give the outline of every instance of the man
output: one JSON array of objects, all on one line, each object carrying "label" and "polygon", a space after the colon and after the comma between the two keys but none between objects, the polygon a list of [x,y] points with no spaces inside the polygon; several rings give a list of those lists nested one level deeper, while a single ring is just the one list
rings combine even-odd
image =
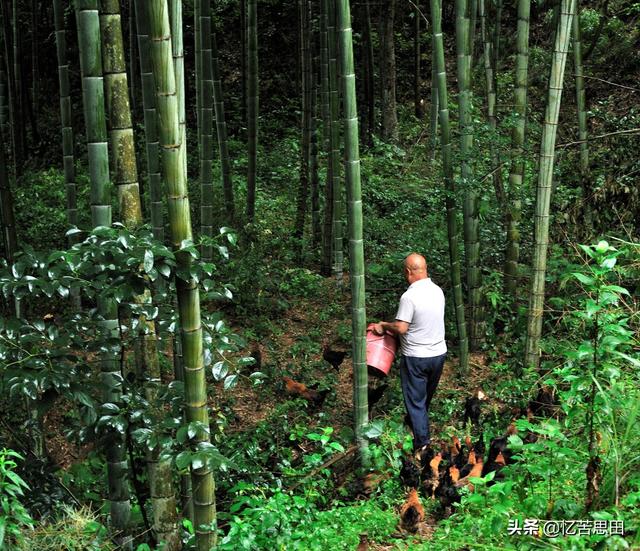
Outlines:
[{"label": "man", "polygon": [[414,433],[414,450],[419,454],[430,442],[428,409],[439,382],[447,352],[445,339],[444,318],[445,299],[442,290],[428,277],[426,259],[422,256],[413,252],[404,260],[404,273],[409,286],[401,298],[395,321],[391,322],[380,322],[374,325],[373,332],[378,335],[383,335],[387,331],[400,337],[402,359],[400,369],[401,381],[405,405]]}]

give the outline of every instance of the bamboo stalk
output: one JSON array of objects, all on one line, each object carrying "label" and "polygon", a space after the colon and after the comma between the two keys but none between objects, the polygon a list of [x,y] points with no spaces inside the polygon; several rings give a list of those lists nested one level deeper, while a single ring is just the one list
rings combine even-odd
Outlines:
[{"label": "bamboo stalk", "polygon": [[321,264],[321,273],[326,276],[331,275],[332,265],[333,225],[333,189],[331,143],[331,120],[329,74],[328,32],[327,28],[328,22],[328,0],[320,0],[321,11],[320,16],[320,67],[322,116],[323,122],[323,147],[326,159],[326,176],[324,190],[324,207]]},{"label": "bamboo stalk", "polygon": [[[63,168],[66,190],[67,222],[70,227],[78,225],[76,181],[74,151],[74,136],[72,124],[72,111],[70,93],[69,68],[66,40],[66,34],[64,18],[64,9],[61,0],[54,0],[53,4],[59,81],[62,137]],[[70,236],[69,241],[70,246],[76,242],[77,238]]]},{"label": "bamboo stalk", "polygon": [[[111,185],[109,175],[109,162],[105,108],[100,24],[97,0],[76,0],[76,13],[84,110],[91,190],[90,194],[92,226],[110,226],[112,221],[111,202]],[[128,477],[128,464],[124,448],[124,438],[119,432],[111,431],[105,436],[105,451],[107,463],[108,489],[112,527],[118,544],[127,549],[133,548],[130,533],[130,503]],[[103,403],[120,403],[122,378],[119,363],[119,346],[114,346],[101,355],[101,380],[103,391]],[[116,303],[98,300],[98,310],[103,318],[102,325],[105,332],[119,337]]]},{"label": "bamboo stalk", "polygon": [[573,19],[573,47],[577,111],[580,148],[580,155],[579,166],[582,184],[583,196],[582,204],[584,216],[585,227],[591,230],[593,222],[591,205],[588,197],[590,192],[589,171],[589,154],[586,99],[584,69],[583,68],[582,43],[579,12],[579,2],[576,0],[576,13]]},{"label": "bamboo stalk", "polygon": [[463,211],[464,221],[464,238],[469,309],[469,322],[470,350],[477,350],[483,340],[484,328],[482,321],[482,305],[480,259],[479,224],[479,196],[475,186],[472,163],[473,137],[472,109],[471,58],[471,35],[470,0],[456,0],[456,32],[457,72],[459,92],[459,115],[461,166],[461,181],[464,191]]},{"label": "bamboo stalk", "polygon": [[435,49],[434,53],[436,65],[438,89],[439,119],[441,130],[441,144],[444,178],[447,192],[446,197],[447,223],[449,242],[450,264],[450,272],[459,342],[459,371],[464,374],[468,372],[468,342],[461,279],[459,243],[459,234],[457,223],[456,192],[453,171],[446,76],[443,37],[441,23],[441,9],[439,0],[431,0],[431,12]]},{"label": "bamboo stalk", "polygon": [[505,261],[505,291],[510,297],[515,297],[518,283],[518,268],[520,252],[520,241],[519,224],[521,216],[521,193],[525,168],[525,149],[527,109],[528,68],[530,0],[518,0],[517,13],[518,17],[516,47],[515,86],[515,105],[514,109],[515,119],[511,134],[511,144],[512,156],[509,177],[509,186],[507,199],[506,222],[507,243]]},{"label": "bamboo stalk", "polygon": [[309,4],[308,0],[298,0],[300,28],[300,45],[301,91],[302,106],[301,113],[301,141],[299,175],[296,215],[293,235],[298,241],[296,246],[300,259],[302,255],[302,246],[309,190],[309,158],[311,114],[310,108],[311,84],[310,43]]},{"label": "bamboo stalk", "polygon": [[350,9],[348,0],[337,0],[337,21],[339,45],[342,90],[344,101],[345,156],[344,160],[347,201],[349,236],[351,302],[352,318],[352,342],[354,406],[354,428],[363,466],[368,466],[368,449],[364,429],[368,422],[368,400],[366,354],[365,265],[363,239],[363,221],[359,149],[358,118]]},{"label": "bamboo stalk", "polygon": [[342,185],[340,175],[340,134],[338,78],[337,46],[335,22],[336,16],[336,0],[327,0],[327,36],[329,68],[329,102],[331,118],[330,157],[332,185],[332,217],[333,253],[332,275],[336,280],[338,286],[342,286],[344,261],[343,246],[343,202]]},{"label": "bamboo stalk", "polygon": [[[172,60],[172,40],[167,0],[147,0],[150,29],[152,60],[156,81],[160,136],[163,165],[162,173],[168,207],[172,244],[175,251],[179,274],[189,274],[192,261],[191,254],[180,251],[183,241],[192,239],[192,233],[187,185],[180,145],[183,134],[180,124],[180,110],[175,70]],[[204,367],[202,329],[200,318],[199,284],[192,278],[176,277],[176,286],[184,363],[186,419],[188,423],[198,422],[202,428],[198,430],[193,440],[196,445],[210,440],[206,429],[209,425]],[[192,470],[194,521],[198,551],[209,551],[216,543],[215,483],[210,463],[206,462],[201,466]]]},{"label": "bamboo stalk", "polygon": [[539,174],[536,199],[533,266],[533,273],[527,327],[527,334],[524,366],[538,368],[540,355],[540,342],[542,331],[547,253],[549,236],[550,201],[551,197],[557,128],[562,94],[565,68],[572,28],[572,21],[575,12],[576,0],[561,0],[548,92],[541,145]]},{"label": "bamboo stalk", "polygon": [[135,5],[137,25],[139,58],[142,87],[142,97],[144,116],[145,147],[147,164],[147,174],[149,190],[151,226],[154,238],[163,243],[165,236],[163,207],[163,191],[161,185],[160,163],[157,121],[155,83],[151,65],[149,32],[145,6],[145,0],[135,0]]},{"label": "bamboo stalk", "polygon": [[248,142],[247,201],[247,218],[252,222],[255,214],[257,156],[258,134],[258,111],[259,107],[258,88],[258,60],[257,37],[257,0],[247,0],[247,50],[248,58],[247,62],[248,78],[247,94]]},{"label": "bamboo stalk", "polygon": [[215,30],[212,29],[211,43],[212,47],[212,66],[213,94],[217,139],[221,166],[222,186],[226,213],[229,220],[232,221],[235,213],[235,207],[231,165],[228,144],[227,126],[225,117],[224,100],[222,85],[218,63],[218,57],[217,40]]},{"label": "bamboo stalk", "polygon": [[[491,130],[495,135],[497,132],[497,119],[496,115],[497,107],[496,80],[493,64],[494,60],[492,51],[493,45],[490,35],[486,19],[485,0],[479,0],[478,8],[481,25],[481,34],[483,46],[483,63],[485,75],[485,80],[487,103],[487,120]],[[492,162],[492,178],[495,192],[498,203],[501,208],[505,206],[505,194],[502,182],[502,172],[500,168],[501,162],[499,156],[495,138],[492,137],[490,144],[490,151]]]},{"label": "bamboo stalk", "polygon": [[[210,0],[197,0],[196,4],[199,8],[199,40],[200,62],[198,80],[199,91],[201,95],[199,121],[200,154],[201,214],[201,227],[200,232],[203,237],[213,238],[213,197],[214,193],[213,176],[213,90],[212,59],[212,33]],[[201,247],[201,256],[203,261],[211,262],[213,248],[211,244],[207,245],[203,243]]]}]

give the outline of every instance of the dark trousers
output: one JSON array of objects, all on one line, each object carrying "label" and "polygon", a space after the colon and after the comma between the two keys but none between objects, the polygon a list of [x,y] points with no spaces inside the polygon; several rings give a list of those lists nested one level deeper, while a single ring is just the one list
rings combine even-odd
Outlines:
[{"label": "dark trousers", "polygon": [[428,409],[438,384],[446,357],[446,353],[440,356],[425,358],[403,356],[400,368],[401,382],[406,409],[414,431],[414,447],[416,451],[423,446],[430,443],[429,422]]}]

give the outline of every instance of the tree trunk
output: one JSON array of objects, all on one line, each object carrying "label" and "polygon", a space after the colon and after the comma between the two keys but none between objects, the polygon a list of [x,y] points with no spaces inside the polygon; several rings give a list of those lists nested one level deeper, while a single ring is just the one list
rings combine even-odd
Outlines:
[{"label": "tree trunk", "polygon": [[337,17],[339,48],[341,57],[342,89],[344,101],[345,149],[345,179],[346,183],[349,231],[350,272],[352,315],[352,343],[354,398],[354,420],[356,440],[360,450],[363,467],[368,465],[368,449],[364,428],[368,422],[368,402],[366,352],[365,268],[363,242],[363,219],[361,193],[357,106],[350,10],[348,0],[339,0],[337,4]]},{"label": "tree trunk", "polygon": [[179,112],[180,138],[180,152],[185,179],[187,176],[187,150],[186,127],[186,106],[183,39],[182,18],[183,9],[182,0],[169,0],[169,11],[173,61]]},{"label": "tree trunk", "polygon": [[431,150],[431,157],[433,161],[436,157],[438,124],[439,108],[438,85],[438,76],[436,58],[435,54],[436,50],[435,36],[432,31],[432,38],[431,43],[432,47],[431,58],[431,93],[430,116],[430,128]]},{"label": "tree trunk", "polygon": [[414,111],[416,118],[420,119],[424,116],[421,92],[421,45],[420,41],[421,27],[420,22],[422,15],[419,6],[419,2],[416,2],[414,9],[414,91]]},{"label": "tree trunk", "polygon": [[[156,82],[162,164],[162,173],[168,208],[171,239],[176,255],[178,273],[189,274],[193,258],[188,252],[180,252],[183,241],[192,239],[192,233],[186,175],[183,169],[181,150],[177,147],[184,135],[180,125],[180,109],[175,71],[172,62],[172,41],[167,0],[147,0],[150,29],[152,64]],[[208,432],[203,428],[209,426],[206,385],[204,369],[202,329],[200,318],[199,284],[192,278],[184,279],[176,276],[176,286],[184,363],[185,385],[186,419],[188,423],[198,423],[201,427],[191,441],[196,447],[209,442]],[[209,551],[216,543],[215,485],[211,465],[207,462],[201,466],[192,469],[192,478],[194,509],[194,526],[198,551]]]},{"label": "tree trunk", "polygon": [[548,94],[541,145],[539,174],[536,201],[533,266],[533,274],[528,317],[525,359],[525,366],[538,368],[540,359],[540,342],[542,330],[547,253],[549,233],[550,204],[554,167],[556,134],[563,87],[564,74],[576,4],[576,0],[562,0],[561,2],[549,83]]},{"label": "tree trunk", "polygon": [[394,31],[394,25],[396,0],[388,0],[382,4],[380,9],[381,23],[381,65],[385,67],[382,76],[382,139],[396,142],[398,138],[398,127],[396,103],[396,69]]},{"label": "tree trunk", "polygon": [[293,235],[298,241],[297,246],[299,259],[302,255],[302,240],[305,222],[309,190],[309,156],[311,115],[310,106],[311,84],[311,72],[309,6],[308,0],[299,0],[300,46],[301,92],[301,138],[299,180],[297,195],[297,206],[295,224]]},{"label": "tree trunk", "polygon": [[247,33],[247,44],[248,58],[247,62],[248,76],[247,104],[248,130],[248,164],[247,187],[247,217],[249,221],[253,221],[255,212],[256,180],[258,131],[258,110],[259,106],[258,89],[258,59],[257,36],[257,0],[248,0]]},{"label": "tree trunk", "polygon": [[[76,9],[85,124],[86,130],[91,192],[90,191],[92,226],[110,226],[112,221],[111,202],[111,186],[109,174],[109,161],[105,109],[100,24],[97,0],[77,0]],[[124,447],[124,440],[121,434],[112,430],[104,437],[107,466],[108,490],[112,525],[117,543],[127,550],[133,548],[130,533],[130,505],[128,475],[129,469]],[[120,354],[119,347],[112,347],[101,356],[101,379],[103,391],[103,402],[118,404],[121,399],[121,375],[119,361]],[[98,299],[98,310],[103,319],[102,324],[104,332],[119,337],[119,327],[116,303]]]},{"label": "tree trunk", "polygon": [[[76,184],[74,149],[74,136],[72,124],[72,110],[70,94],[69,67],[67,51],[64,12],[62,0],[54,0],[53,4],[54,14],[56,45],[58,67],[62,137],[63,169],[66,188],[67,224],[71,227],[78,225]],[[69,236],[69,246],[77,242],[77,237]],[[75,306],[79,306],[77,297]]]},{"label": "tree trunk", "polygon": [[580,158],[579,165],[582,184],[583,195],[582,200],[582,207],[585,229],[590,230],[592,227],[592,215],[589,195],[591,187],[589,183],[589,154],[588,143],[587,114],[585,86],[584,78],[582,54],[582,43],[578,0],[576,0],[576,13],[573,19],[573,44],[576,98],[577,109],[580,147]]},{"label": "tree trunk", "polygon": [[333,215],[333,197],[332,188],[333,184],[332,171],[331,140],[331,121],[329,71],[328,36],[327,26],[328,22],[328,0],[321,0],[320,29],[320,62],[321,94],[323,129],[323,148],[326,154],[327,167],[325,184],[322,245],[321,262],[320,270],[322,275],[327,276],[331,275],[333,235],[332,231]]},{"label": "tree trunk", "polygon": [[492,164],[492,178],[497,201],[501,209],[505,206],[505,196],[502,181],[502,173],[500,160],[496,143],[498,138],[497,133],[497,122],[496,113],[497,109],[496,80],[493,64],[494,60],[492,53],[493,45],[490,36],[486,19],[485,0],[479,0],[479,15],[481,23],[481,32],[483,47],[483,63],[485,75],[485,80],[487,100],[487,119],[490,128],[494,136],[491,136],[490,145]]},{"label": "tree trunk", "polygon": [[446,197],[447,223],[449,241],[450,263],[450,274],[453,293],[459,344],[459,369],[462,374],[468,373],[468,344],[460,270],[459,235],[457,220],[456,195],[452,160],[446,75],[443,37],[441,25],[441,10],[439,0],[431,0],[431,15],[433,28],[435,48],[434,54],[437,73],[439,109],[439,117],[441,129],[441,143],[444,178],[447,191]]},{"label": "tree trunk", "polygon": [[[143,224],[140,198],[128,84],[125,62],[120,11],[118,0],[101,0],[100,28],[103,45],[102,54],[111,155],[112,178],[116,186],[121,220],[131,230]],[[172,462],[165,459],[159,461],[160,449],[147,451],[147,457],[154,518],[153,528],[157,541],[164,543],[164,549],[171,551],[181,547],[177,524],[175,496],[172,481]],[[160,381],[160,371],[155,324],[141,315],[139,322],[144,331],[136,344],[136,368],[145,385],[145,395],[151,404],[155,402]],[[136,297],[136,304],[145,305],[151,304],[151,294],[147,292]]]},{"label": "tree trunk", "polygon": [[235,214],[235,207],[231,165],[228,144],[227,126],[225,117],[224,100],[222,85],[218,63],[218,58],[217,39],[215,30],[212,28],[211,44],[212,48],[212,67],[213,89],[214,112],[215,116],[217,140],[221,166],[222,186],[226,213],[229,221],[232,222]]},{"label": "tree trunk", "polygon": [[319,75],[318,71],[319,57],[317,38],[317,34],[314,30],[312,34],[313,38],[313,68],[311,82],[311,102],[310,109],[311,113],[310,136],[309,165],[309,169],[311,189],[312,244],[314,251],[320,246],[322,239],[319,178],[318,169],[318,86]]},{"label": "tree trunk", "polygon": [[473,147],[471,63],[470,0],[456,0],[456,32],[457,72],[459,92],[459,115],[461,166],[461,178],[464,191],[463,213],[464,217],[464,236],[468,298],[470,307],[469,313],[470,350],[477,350],[482,342],[484,333],[481,286],[479,227],[479,196],[476,190],[471,159]]},{"label": "tree trunk", "polygon": [[512,149],[512,156],[509,177],[506,217],[507,242],[505,264],[505,290],[508,296],[515,298],[518,284],[518,270],[520,243],[519,225],[521,214],[521,194],[525,168],[524,155],[526,122],[527,116],[528,58],[530,7],[530,0],[518,0],[517,11],[518,15],[516,45],[515,90],[515,119],[511,134]]},{"label": "tree trunk", "polygon": [[154,238],[163,243],[165,239],[165,233],[163,217],[163,192],[161,182],[159,148],[157,120],[155,82],[152,70],[150,51],[151,45],[149,37],[148,22],[145,5],[145,0],[135,0],[140,68],[142,87],[142,98],[144,114],[144,126],[147,166],[147,174],[149,191],[151,224]]},{"label": "tree trunk", "polygon": [[[201,195],[200,205],[201,219],[200,238],[212,239],[214,234],[213,225],[213,198],[214,194],[213,175],[213,87],[212,64],[212,33],[210,0],[197,0],[199,16],[198,33],[199,67],[197,86],[200,94],[200,109],[198,121],[200,125],[199,132],[200,183]],[[201,256],[203,261],[208,262],[212,261],[213,247],[211,243],[201,243]]]}]

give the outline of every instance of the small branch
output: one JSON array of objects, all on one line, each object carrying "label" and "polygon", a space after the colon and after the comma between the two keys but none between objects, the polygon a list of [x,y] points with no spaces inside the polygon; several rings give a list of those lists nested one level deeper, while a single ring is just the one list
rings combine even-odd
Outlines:
[{"label": "small branch", "polygon": [[556,149],[569,147],[570,146],[577,145],[595,140],[617,135],[624,135],[626,134],[631,135],[640,133],[640,128],[636,128],[634,129],[630,129],[607,133],[595,136],[590,137],[586,140],[582,140],[570,142],[565,143],[556,145]]},{"label": "small branch", "polygon": [[[640,92],[640,89],[620,84],[613,82],[597,77],[590,76],[584,75],[582,75],[581,74],[582,78],[594,80],[598,81],[617,87],[630,90],[636,92]],[[576,75],[574,74],[574,76],[578,76]]]},{"label": "small branch", "polygon": [[425,15],[421,10],[418,5],[417,5],[411,0],[407,0],[418,12],[426,24],[426,29],[430,28],[429,27],[429,21]]}]

